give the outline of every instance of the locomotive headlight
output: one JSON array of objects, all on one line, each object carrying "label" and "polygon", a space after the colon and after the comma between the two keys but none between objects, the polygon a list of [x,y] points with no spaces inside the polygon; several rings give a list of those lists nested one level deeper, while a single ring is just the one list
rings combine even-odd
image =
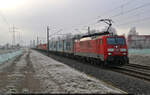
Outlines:
[{"label": "locomotive headlight", "polygon": [[107,49],[108,52],[113,52],[115,50],[112,48]]},{"label": "locomotive headlight", "polygon": [[112,53],[108,53],[108,55],[112,55]]},{"label": "locomotive headlight", "polygon": [[127,55],[127,53],[123,53],[123,55]]},{"label": "locomotive headlight", "polygon": [[122,52],[126,52],[127,50],[128,49],[123,49],[123,48],[119,50]]}]

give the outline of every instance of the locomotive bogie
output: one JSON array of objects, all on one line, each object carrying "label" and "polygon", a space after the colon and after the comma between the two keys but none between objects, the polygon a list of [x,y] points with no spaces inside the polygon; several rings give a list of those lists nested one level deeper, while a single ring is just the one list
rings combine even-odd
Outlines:
[{"label": "locomotive bogie", "polygon": [[[108,56],[106,60],[105,61],[105,65],[124,65],[129,63],[129,60],[127,56]],[[111,63],[113,64],[110,64]]]}]

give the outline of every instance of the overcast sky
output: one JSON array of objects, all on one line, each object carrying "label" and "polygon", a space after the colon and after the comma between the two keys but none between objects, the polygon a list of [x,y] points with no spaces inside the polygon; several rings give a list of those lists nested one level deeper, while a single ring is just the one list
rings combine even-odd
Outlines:
[{"label": "overcast sky", "polygon": [[[82,29],[86,29],[87,26],[91,26],[92,29],[97,28],[95,29],[100,29],[100,24],[94,24],[96,23],[98,19],[111,17],[114,22],[113,28],[114,27],[115,27],[119,35],[120,34],[126,33],[127,34],[131,27],[136,27],[138,32],[141,34],[150,34],[149,29],[150,31],[150,12],[149,14],[150,8],[150,1],[148,0],[0,0],[0,43],[3,44],[7,43],[7,42],[11,43],[12,41],[12,34],[9,30],[13,25],[17,28],[16,31],[20,31],[22,36],[23,42],[25,43],[29,43],[31,39],[32,40],[39,36],[41,40],[45,40],[46,34],[46,26],[49,25],[51,29],[51,34],[58,31],[58,30],[63,29],[62,33],[71,33],[69,32],[77,33],[84,31],[86,31]],[[16,40],[18,40],[19,39],[18,34],[19,36],[19,32],[16,32]],[[79,31],[75,31],[74,29],[79,29]],[[134,10],[131,9],[136,9]]]}]

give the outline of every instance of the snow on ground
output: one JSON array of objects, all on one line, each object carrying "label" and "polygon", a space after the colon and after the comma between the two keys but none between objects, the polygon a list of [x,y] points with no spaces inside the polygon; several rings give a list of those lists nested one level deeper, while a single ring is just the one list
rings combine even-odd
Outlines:
[{"label": "snow on ground", "polygon": [[64,64],[54,60],[51,58],[41,54],[37,52],[32,50],[30,56],[31,63],[32,63],[36,73],[36,77],[41,80],[41,85],[44,90],[43,92],[48,93],[124,93],[124,92],[103,82],[96,79],[88,76],[83,73],[79,72],[80,71],[75,70]]},{"label": "snow on ground", "polygon": [[15,64],[15,67],[11,74],[8,75],[8,79],[9,81],[5,90],[3,91],[7,93],[19,92],[17,88],[19,84],[20,87],[21,83],[20,85],[21,82],[24,78],[25,77],[24,74],[23,74],[19,71],[24,68],[26,65],[25,58],[26,54],[22,56],[20,61]]},{"label": "snow on ground", "polygon": [[[6,62],[6,63],[0,65],[1,69],[0,67],[0,93],[6,94],[13,93],[39,93],[43,91],[40,87],[40,82],[37,78],[36,80],[34,69],[31,63],[30,58],[30,54],[28,50],[25,50],[25,52],[23,52],[23,55],[19,56],[14,60],[9,62],[9,63]],[[11,65],[4,65],[6,64],[10,64]]]},{"label": "snow on ground", "polygon": [[[8,62],[10,63],[5,62],[7,63],[0,65],[4,68],[0,68],[1,72],[0,70],[0,73],[4,73],[5,75],[5,80],[3,80],[4,78],[1,79],[0,77],[0,82],[2,82],[0,86],[0,92],[7,93],[9,93],[18,92],[18,91],[17,87],[21,85],[20,82],[24,79],[24,75],[19,71],[26,66],[25,59],[26,54],[24,55],[20,58],[19,62],[17,61],[13,61],[15,60]],[[3,77],[2,75],[1,77]],[[7,65],[8,64],[10,65]]]},{"label": "snow on ground", "polygon": [[150,54],[129,54],[129,59],[130,63],[135,64],[143,65],[148,66],[150,66]]}]

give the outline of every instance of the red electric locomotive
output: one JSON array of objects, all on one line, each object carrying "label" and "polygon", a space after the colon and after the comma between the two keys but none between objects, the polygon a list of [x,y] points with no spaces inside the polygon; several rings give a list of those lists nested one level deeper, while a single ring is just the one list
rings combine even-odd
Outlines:
[{"label": "red electric locomotive", "polygon": [[116,35],[114,36],[110,34],[111,35],[103,35],[95,37],[94,38],[90,37],[84,38],[85,39],[76,40],[74,46],[74,55],[86,58],[88,60],[98,60],[100,62],[99,60],[104,61],[100,63],[103,65],[120,65],[127,64],[129,63],[128,54],[128,50],[125,38],[124,36],[116,36]]}]

